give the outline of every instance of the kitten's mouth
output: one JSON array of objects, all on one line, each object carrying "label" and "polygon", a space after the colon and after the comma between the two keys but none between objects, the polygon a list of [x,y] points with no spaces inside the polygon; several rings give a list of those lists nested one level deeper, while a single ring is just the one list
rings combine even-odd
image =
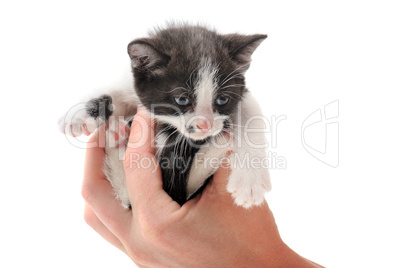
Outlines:
[{"label": "kitten's mouth", "polygon": [[224,119],[222,126],[217,129],[212,126],[211,126],[207,128],[202,128],[191,126],[187,128],[188,137],[193,140],[203,140],[207,139],[211,137],[217,136],[221,134],[225,135],[229,135],[230,129],[230,125],[228,121]]},{"label": "kitten's mouth", "polygon": [[217,135],[221,133],[222,133],[223,129],[219,130],[211,130],[205,131],[197,129],[191,129],[191,128],[187,130],[189,138],[195,140],[203,140]]},{"label": "kitten's mouth", "polygon": [[169,116],[164,116],[156,115],[157,119],[163,124],[169,128],[175,129],[183,136],[191,140],[196,141],[202,141],[220,135],[231,132],[233,127],[228,117],[224,118],[220,118],[213,120],[205,122],[195,120],[190,118],[190,120],[184,120],[184,118],[173,117]]}]

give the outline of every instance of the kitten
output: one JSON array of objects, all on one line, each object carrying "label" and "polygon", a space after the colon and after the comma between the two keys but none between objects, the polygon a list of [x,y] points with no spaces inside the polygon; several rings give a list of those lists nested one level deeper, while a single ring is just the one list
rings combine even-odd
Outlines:
[{"label": "kitten", "polygon": [[[245,86],[245,73],[250,65],[252,54],[267,35],[246,35],[232,34],[222,35],[201,26],[179,25],[171,25],[166,28],[157,29],[147,37],[134,40],[128,46],[128,53],[131,59],[135,90],[117,90],[88,101],[82,109],[72,117],[68,114],[58,122],[63,132],[76,136],[92,132],[101,124],[108,122],[108,135],[104,170],[107,178],[111,182],[117,197],[126,209],[130,207],[122,162],[122,158],[128,135],[126,124],[136,113],[137,103],[141,103],[157,121],[155,139],[157,150],[156,155],[162,170],[164,190],[180,205],[202,190],[209,180],[219,167],[217,163],[231,152],[229,158],[232,171],[226,188],[232,195],[236,204],[248,208],[262,203],[266,192],[271,189],[268,170],[261,165],[250,165],[250,159],[263,161],[266,156],[264,129],[265,125],[261,119],[262,115],[259,105]],[[261,131],[252,131],[247,128],[258,129]]]}]

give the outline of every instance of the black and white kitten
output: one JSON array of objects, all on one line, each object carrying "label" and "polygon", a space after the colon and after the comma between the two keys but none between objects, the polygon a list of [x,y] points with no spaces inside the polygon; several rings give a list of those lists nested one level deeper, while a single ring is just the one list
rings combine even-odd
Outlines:
[{"label": "black and white kitten", "polygon": [[195,194],[199,192],[219,167],[217,163],[231,152],[229,158],[232,170],[227,187],[237,205],[247,208],[263,203],[266,192],[271,189],[268,170],[262,165],[254,164],[266,158],[264,129],[266,124],[261,120],[262,114],[257,102],[245,86],[245,73],[250,65],[252,54],[267,35],[246,35],[232,34],[222,35],[200,26],[172,25],[166,28],[157,30],[147,37],[134,40],[128,46],[128,53],[131,59],[134,78],[134,90],[115,90],[105,95],[92,99],[85,104],[85,109],[80,110],[72,116],[68,114],[59,121],[62,132],[76,136],[87,133],[92,133],[99,125],[108,121],[108,135],[106,147],[105,170],[106,177],[111,183],[118,198],[126,208],[130,207],[122,162],[122,153],[128,134],[125,128],[126,121],[135,116],[137,104],[141,103],[157,121],[155,142],[157,147],[156,155],[162,170],[163,186],[167,193],[181,205]]}]

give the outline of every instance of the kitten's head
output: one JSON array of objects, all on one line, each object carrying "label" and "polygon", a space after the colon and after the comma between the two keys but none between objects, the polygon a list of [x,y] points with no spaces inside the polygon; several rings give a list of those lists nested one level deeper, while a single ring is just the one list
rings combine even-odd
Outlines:
[{"label": "kitten's head", "polygon": [[147,38],[136,39],[128,45],[128,50],[132,63],[136,92],[143,105],[154,114],[158,120],[171,125],[176,128],[185,136],[193,140],[202,140],[220,133],[227,127],[228,119],[236,110],[246,90],[244,74],[249,67],[252,53],[267,36],[263,35],[243,35],[235,34],[221,35],[203,27],[181,25],[158,30]]}]

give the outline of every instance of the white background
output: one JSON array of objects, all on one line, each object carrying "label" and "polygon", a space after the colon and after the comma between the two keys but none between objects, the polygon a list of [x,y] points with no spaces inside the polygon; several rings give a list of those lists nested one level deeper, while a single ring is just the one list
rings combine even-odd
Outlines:
[{"label": "white background", "polygon": [[[259,98],[267,117],[285,115],[287,119],[279,123],[277,131],[277,147],[271,149],[286,160],[286,169],[271,170],[273,189],[268,198],[284,241],[299,254],[328,267],[402,267],[401,166],[402,137],[400,92],[402,88],[402,10],[400,1],[274,1],[244,1],[44,1],[2,1],[0,5],[0,55],[1,123],[0,246],[0,267],[133,267],[129,259],[98,236],[83,220],[83,202],[80,194],[84,151],[71,145],[56,127],[57,120],[67,108],[92,90],[115,82],[125,76],[129,65],[126,46],[132,39],[144,36],[150,28],[171,19],[207,23],[223,33],[265,33],[270,36],[258,49],[247,77],[248,87]],[[339,106],[339,164],[335,169],[314,158],[304,149],[301,139],[301,124],[311,113],[338,99]],[[325,127],[318,125],[310,134],[310,144],[319,148],[325,141]]]}]

